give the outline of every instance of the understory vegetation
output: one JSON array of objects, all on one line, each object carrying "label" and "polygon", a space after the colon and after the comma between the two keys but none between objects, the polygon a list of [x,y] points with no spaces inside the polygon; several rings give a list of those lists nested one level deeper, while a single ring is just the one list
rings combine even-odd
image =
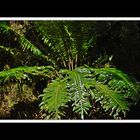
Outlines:
[{"label": "understory vegetation", "polygon": [[69,119],[67,120],[74,119],[74,120],[81,119],[129,119],[139,118],[140,100],[140,67],[139,63],[140,55],[140,26],[139,22],[115,21],[57,21],[58,20],[50,21],[0,21],[0,102],[0,119]]}]

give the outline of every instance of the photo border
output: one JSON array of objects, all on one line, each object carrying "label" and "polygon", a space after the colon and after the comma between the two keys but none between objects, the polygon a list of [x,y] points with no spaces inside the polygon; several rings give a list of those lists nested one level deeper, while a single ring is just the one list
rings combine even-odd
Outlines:
[{"label": "photo border", "polygon": [[[13,20],[24,21],[22,20],[34,21],[38,20],[39,21],[43,21],[58,20],[77,21],[140,21],[140,17],[0,17],[0,21],[9,21]],[[138,119],[126,120],[128,119],[124,120],[108,120],[110,119],[105,120],[101,119],[103,120],[97,120],[99,119],[95,120],[17,120],[13,119],[15,120],[10,119],[8,120],[0,119],[0,123],[140,123],[140,120]]]}]

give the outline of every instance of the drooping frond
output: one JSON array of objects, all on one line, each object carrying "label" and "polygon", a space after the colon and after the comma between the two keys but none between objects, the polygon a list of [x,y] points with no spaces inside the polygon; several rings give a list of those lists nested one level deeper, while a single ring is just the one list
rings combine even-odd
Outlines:
[{"label": "drooping frond", "polygon": [[91,86],[90,88],[92,97],[97,101],[99,101],[104,109],[106,110],[104,111],[110,111],[110,115],[114,114],[114,118],[120,117],[118,116],[121,114],[126,115],[127,111],[129,111],[131,105],[133,105],[139,101],[140,97],[139,92],[139,88],[138,84],[131,79],[125,74],[119,70],[118,70],[115,68],[103,68],[97,69],[91,68],[90,70],[93,80],[92,84],[89,85]]},{"label": "drooping frond", "polygon": [[30,50],[34,55],[44,57],[46,56],[34,45],[27,39],[23,36],[19,36],[19,42],[22,47],[23,51]]},{"label": "drooping frond", "polygon": [[111,116],[112,114],[114,118],[115,118],[119,117],[122,112],[125,118],[126,112],[127,111],[131,110],[130,109],[130,105],[131,107],[132,103],[129,103],[125,98],[123,93],[113,90],[107,85],[105,85],[101,83],[96,83],[94,88],[96,88],[92,90],[91,94],[94,100],[95,99],[97,103],[98,100],[105,111],[109,111]]},{"label": "drooping frond", "polygon": [[51,118],[56,119],[60,119],[64,114],[64,112],[60,110],[60,108],[65,106],[65,105],[68,101],[69,100],[68,95],[66,88],[66,82],[64,80],[60,80],[58,79],[49,84],[47,88],[45,88],[43,92],[44,92],[42,100],[42,103],[40,105],[42,110],[43,109],[47,111],[51,114],[50,117]]},{"label": "drooping frond", "polygon": [[18,81],[25,80],[29,80],[33,77],[31,76],[40,76],[49,77],[53,76],[52,73],[53,75],[53,71],[54,69],[52,67],[48,66],[44,66],[36,67],[38,66],[30,67],[26,66],[28,67],[20,67],[7,70],[1,71],[0,74],[0,84],[4,84],[8,81]]},{"label": "drooping frond", "polygon": [[19,44],[19,48],[20,46],[24,51],[26,50],[31,51],[34,55],[38,56],[45,57],[43,53],[32,43],[23,35],[18,34],[16,31],[12,30],[12,28],[10,28],[10,26],[4,24],[0,24],[0,34],[2,34],[6,36],[8,41],[9,37],[11,40],[12,41],[14,42],[15,41]]},{"label": "drooping frond", "polygon": [[126,97],[131,98],[137,102],[138,101],[140,96],[138,92],[139,90],[139,86],[136,82],[129,78],[129,76],[128,76],[121,71],[115,68],[108,68],[94,69],[95,68],[91,69],[94,71],[94,74],[97,78],[98,76],[97,81],[100,82],[105,83],[107,82],[110,87],[112,87],[113,90],[117,90],[118,92],[120,89],[122,93],[122,91],[124,92]]}]

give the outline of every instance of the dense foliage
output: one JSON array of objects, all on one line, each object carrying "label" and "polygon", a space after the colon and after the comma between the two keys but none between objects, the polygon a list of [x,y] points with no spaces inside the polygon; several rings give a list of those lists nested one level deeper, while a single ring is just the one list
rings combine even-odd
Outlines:
[{"label": "dense foliage", "polygon": [[[138,79],[133,78],[137,74],[139,77],[139,73],[132,74],[137,67],[134,67],[134,69],[128,68],[122,66],[124,60],[117,62],[117,58],[126,53],[126,48],[131,50],[130,47],[136,47],[136,51],[140,43],[138,34],[139,25],[136,21],[132,23],[116,21],[112,22],[82,21],[0,21],[0,54],[1,52],[0,61],[0,94],[0,118],[33,119],[110,119],[120,119],[127,118],[127,114],[134,108],[139,105],[139,88],[140,90]],[[131,33],[133,33],[135,37],[130,37]],[[139,57],[135,53],[133,57]],[[122,57],[127,59],[128,55]],[[130,45],[129,41],[133,42]],[[129,65],[129,62],[124,64]],[[128,50],[127,53],[131,53]]]}]

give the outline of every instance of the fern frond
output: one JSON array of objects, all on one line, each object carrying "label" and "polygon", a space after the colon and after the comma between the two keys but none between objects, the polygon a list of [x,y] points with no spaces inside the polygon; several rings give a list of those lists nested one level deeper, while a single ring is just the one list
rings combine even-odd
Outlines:
[{"label": "fern frond", "polygon": [[[129,111],[130,107],[131,106],[137,103],[138,103],[139,99],[140,99],[139,90],[139,85],[131,79],[125,74],[119,70],[118,70],[115,68],[102,68],[98,69],[90,68],[87,70],[85,67],[84,69],[91,72],[91,76],[92,78],[91,82],[88,86],[90,87],[87,87],[91,90],[91,94],[92,96],[95,100],[100,102],[105,111],[109,111],[111,112],[110,115],[114,114],[114,118],[120,117],[119,116],[120,114],[126,115],[127,111]],[[89,76],[90,78],[90,75]]]},{"label": "fern frond", "polygon": [[42,57],[45,57],[45,55],[34,45],[23,35],[21,35],[13,30],[12,31],[12,27],[11,29],[10,26],[4,24],[0,24],[0,33],[6,36],[7,38],[7,39],[12,37],[11,41],[12,40],[17,42],[18,44],[19,42],[19,47],[23,47],[22,48],[24,51],[27,50],[33,53],[34,55]]},{"label": "fern frond", "polygon": [[68,101],[69,100],[68,95],[66,88],[66,82],[64,80],[60,80],[58,79],[48,85],[48,87],[43,90],[44,94],[42,99],[42,103],[40,105],[42,110],[43,109],[47,111],[51,114],[51,117],[50,118],[56,119],[60,119],[64,114],[64,112],[60,110],[60,108],[65,106],[65,105]]},{"label": "fern frond", "polygon": [[68,101],[72,102],[73,111],[80,115],[80,119],[84,119],[85,114],[89,114],[87,112],[91,106],[90,102],[89,102],[88,98],[90,95],[87,91],[84,85],[85,84],[88,82],[81,73],[76,70],[71,71],[69,70],[63,70],[63,69],[58,72],[62,75],[61,78],[62,79],[57,79],[52,82],[45,90],[44,88],[44,94],[42,99],[41,108],[47,110],[50,114],[51,118],[56,119],[61,119],[59,118],[63,115],[65,115],[63,111],[60,108],[65,106]]},{"label": "fern frond", "polygon": [[132,103],[130,103],[124,98],[124,94],[121,93],[117,91],[113,90],[107,85],[105,85],[101,83],[97,83],[95,84],[95,88],[96,89],[92,90],[91,94],[94,100],[95,98],[96,102],[99,101],[101,105],[105,110],[105,111],[109,111],[111,116],[113,115],[114,118],[117,118],[122,113],[124,116],[125,118],[126,112],[127,111],[131,110],[130,109],[130,105],[131,107]]},{"label": "fern frond", "polygon": [[[99,76],[100,75],[97,80],[102,81],[103,79],[104,83],[106,81],[108,81],[108,83],[113,89],[115,88],[116,90],[123,89],[125,93],[125,96],[128,97],[129,97],[137,102],[139,100],[140,96],[138,92],[139,90],[139,86],[136,82],[129,78],[129,76],[128,76],[121,71],[115,68],[103,68],[99,69],[93,69],[94,72],[95,70],[95,76]],[[102,75],[102,79],[101,77]]]},{"label": "fern frond", "polygon": [[89,114],[86,112],[90,109],[88,108],[91,108],[91,105],[88,99],[89,94],[88,93],[85,87],[85,84],[88,82],[87,79],[84,78],[84,75],[83,75],[76,70],[73,70],[73,72],[72,70],[70,74],[69,72],[69,76],[70,82],[68,81],[67,85],[68,85],[71,98],[72,101],[74,101],[73,105],[72,103],[73,109],[73,111],[77,112],[79,115],[80,113],[81,119],[84,119],[85,114]]},{"label": "fern frond", "polygon": [[[78,66],[82,61],[86,59],[85,56],[87,56],[87,52],[90,46],[94,44],[95,44],[96,37],[88,33],[87,35],[86,31],[87,33],[86,27],[85,29],[83,28],[84,24],[84,22],[82,26],[81,22],[78,22],[78,23],[74,21],[69,22],[65,21],[50,21],[44,22],[40,21],[38,22],[34,22],[35,29],[38,34],[39,38],[43,41],[47,48],[48,53],[47,54],[50,59],[58,60],[55,62],[60,64],[58,65],[62,65],[65,68],[72,69],[72,70]],[[55,52],[55,55],[51,55],[54,54]]]},{"label": "fern frond", "polygon": [[[53,63],[54,64],[58,62],[65,66],[66,68],[66,62],[68,58],[66,56],[66,51],[64,45],[63,38],[61,34],[62,34],[60,28],[59,30],[59,26],[57,26],[57,23],[52,21],[49,21],[45,23],[43,22],[34,22],[35,29],[38,34],[38,35],[40,39],[41,40],[42,40],[47,48],[46,51],[47,49],[47,56],[50,62],[51,60]],[[53,29],[53,33],[52,31]],[[55,56],[54,54],[55,52]]]},{"label": "fern frond", "polygon": [[7,70],[1,71],[0,74],[0,84],[4,84],[8,81],[18,81],[25,80],[29,80],[33,77],[31,76],[38,76],[49,77],[53,76],[52,73],[53,75],[53,71],[54,69],[52,67],[48,66],[44,66],[36,67],[38,66],[31,67],[25,66],[27,67],[20,67]]},{"label": "fern frond", "polygon": [[12,32],[11,28],[7,25],[2,23],[0,23],[0,33],[10,36],[11,32]]},{"label": "fern frond", "polygon": [[27,39],[23,36],[19,36],[19,40],[18,40],[22,47],[23,51],[28,50],[30,50],[34,55],[44,57],[46,56],[35,46]]}]

